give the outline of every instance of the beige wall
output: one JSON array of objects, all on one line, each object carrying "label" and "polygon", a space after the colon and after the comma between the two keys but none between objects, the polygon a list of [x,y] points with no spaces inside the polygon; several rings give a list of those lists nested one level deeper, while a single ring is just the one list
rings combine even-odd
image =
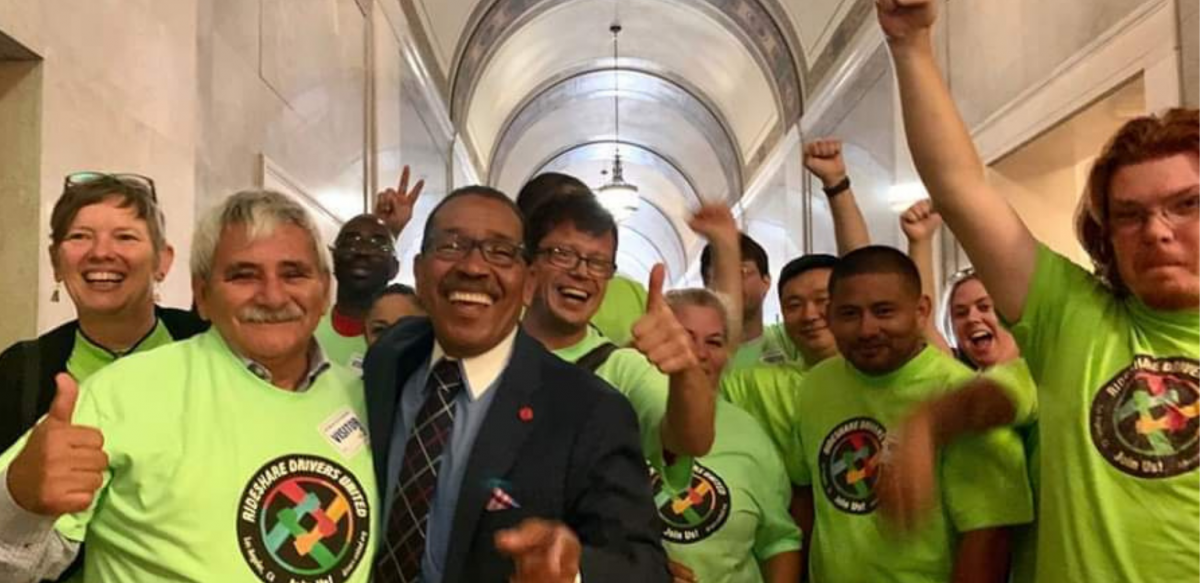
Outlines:
[{"label": "beige wall", "polygon": [[955,0],[944,5],[947,28],[944,37],[949,53],[949,82],[968,126],[974,126],[1044,79],[1128,15],[1143,5],[1157,0],[1057,0],[1049,2],[1041,0]]},{"label": "beige wall", "polygon": [[[37,328],[42,331],[75,316],[69,302],[50,304],[48,298],[54,281],[40,244],[48,238],[48,217],[66,173],[79,169],[138,172],[154,177],[167,216],[169,241],[176,247],[176,262],[161,291],[166,305],[187,306],[191,300],[187,261],[196,216],[234,191],[259,185],[264,156],[319,205],[343,220],[363,210],[372,167],[379,183],[391,183],[402,160],[419,159],[419,168],[445,182],[449,136],[436,143],[408,147],[403,108],[429,94],[405,89],[408,23],[384,0],[59,0],[54,1],[0,0],[0,30],[39,56],[40,113],[37,151],[19,160],[37,170],[14,185],[0,181],[6,196],[27,188],[31,213],[11,231],[5,222],[4,272],[37,283],[36,295],[24,288],[16,299],[3,297],[3,315],[36,313]],[[0,72],[0,125],[14,102],[11,77]],[[31,324],[0,330],[0,345],[32,332]],[[431,109],[435,124],[447,125],[438,106]],[[9,233],[20,237],[19,247],[8,245]],[[421,203],[423,208],[437,198],[436,192]],[[421,157],[431,149],[443,157]],[[369,73],[377,73],[372,94]],[[13,143],[4,139],[0,155]],[[4,155],[5,165],[18,160]]]},{"label": "beige wall", "polygon": [[[22,0],[0,0],[0,29],[41,57],[42,94],[38,188],[40,202],[38,243],[48,240],[48,216],[66,173],[82,169],[138,172],[154,177],[169,220],[169,235],[178,252],[186,257],[193,218],[194,185],[193,166],[196,135],[196,4],[192,0],[119,2],[97,1],[30,2]],[[36,288],[38,329],[45,329],[74,316],[70,302],[52,304],[47,301],[54,282],[44,252],[26,258],[21,271],[31,274],[36,264]],[[169,304],[188,301],[187,283],[178,262],[162,289]]]},{"label": "beige wall", "polygon": [[1178,0],[1179,33],[1181,44],[1181,64],[1184,104],[1194,108],[1200,106],[1200,0]]},{"label": "beige wall", "polygon": [[37,323],[37,295],[31,291],[38,277],[38,259],[45,251],[39,228],[39,186],[41,128],[40,117],[42,79],[40,62],[35,60],[0,60],[0,136],[5,136],[0,141],[0,191],[5,201],[4,212],[0,214],[0,269],[3,283],[0,287],[0,306],[4,306],[3,316],[0,320],[0,348],[6,347],[14,341],[34,335]]}]

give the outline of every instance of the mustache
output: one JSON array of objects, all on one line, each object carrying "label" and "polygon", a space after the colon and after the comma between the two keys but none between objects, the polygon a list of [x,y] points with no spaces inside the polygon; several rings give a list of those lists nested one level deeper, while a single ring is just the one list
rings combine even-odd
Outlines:
[{"label": "mustache", "polygon": [[280,323],[296,321],[303,317],[304,312],[297,304],[291,303],[281,308],[270,308],[259,306],[248,306],[238,311],[237,315],[238,319],[244,322],[257,324],[268,323]]}]

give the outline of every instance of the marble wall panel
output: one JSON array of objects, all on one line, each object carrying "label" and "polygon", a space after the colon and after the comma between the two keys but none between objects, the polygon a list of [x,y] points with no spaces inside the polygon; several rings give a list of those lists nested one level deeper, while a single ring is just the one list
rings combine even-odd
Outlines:
[{"label": "marble wall panel", "polygon": [[[191,0],[172,2],[98,0],[91,2],[0,2],[0,29],[42,58],[41,149],[37,184],[39,204],[36,242],[40,248],[48,238],[50,210],[61,193],[62,177],[79,169],[138,172],[152,176],[158,184],[160,201],[168,213],[169,235],[179,253],[186,255],[191,231],[194,184],[191,160],[195,135],[197,4]],[[37,329],[44,330],[75,316],[70,302],[53,304],[48,301],[54,282],[48,259],[40,252],[27,260],[37,262]],[[190,302],[186,272],[177,268],[168,277],[162,290],[165,304],[180,305]]]},{"label": "marble wall panel", "polygon": [[277,163],[306,186],[329,210],[343,219],[348,219],[364,210],[365,177],[364,154],[366,142],[365,125],[366,84],[366,19],[355,0],[262,0],[263,9],[261,74],[264,81],[286,105],[267,120],[264,151]]},{"label": "marble wall panel", "polygon": [[37,282],[39,261],[45,253],[45,242],[40,238],[39,189],[41,128],[40,119],[42,80],[41,64],[36,61],[0,61],[0,137],[0,194],[4,199],[4,212],[0,214],[0,270],[0,304],[4,317],[0,318],[0,350],[18,340],[33,336],[36,330],[38,297],[30,289],[28,282]]},{"label": "marble wall panel", "polygon": [[957,0],[946,6],[949,29],[949,77],[951,88],[969,126],[977,125],[1035,83],[1039,82],[1100,35],[1144,4],[1155,0],[1081,0],[1065,2],[1044,2],[1040,0],[1011,0],[1004,2],[989,0]]}]

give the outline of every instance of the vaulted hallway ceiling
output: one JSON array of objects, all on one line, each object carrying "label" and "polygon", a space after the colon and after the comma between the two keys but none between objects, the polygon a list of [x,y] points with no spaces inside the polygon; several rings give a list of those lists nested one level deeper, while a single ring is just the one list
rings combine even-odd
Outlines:
[{"label": "vaulted hallway ceiling", "polygon": [[621,23],[619,68],[620,148],[626,180],[639,186],[642,205],[622,226],[619,263],[629,275],[643,275],[652,261],[665,261],[672,278],[681,275],[698,240],[685,225],[689,212],[706,200],[736,203],[765,160],[801,115],[807,77],[814,76],[804,55],[824,49],[849,10],[865,14],[868,0],[399,0],[410,21],[417,24],[417,45],[450,110],[451,119],[485,181],[513,195],[527,179],[545,170],[573,174],[594,188],[607,181],[615,145],[613,110],[614,83],[611,24]]}]

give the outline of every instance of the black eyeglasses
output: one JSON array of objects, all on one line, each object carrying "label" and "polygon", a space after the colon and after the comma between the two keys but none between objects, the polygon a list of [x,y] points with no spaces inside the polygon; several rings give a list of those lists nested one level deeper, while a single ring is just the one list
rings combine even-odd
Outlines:
[{"label": "black eyeglasses", "polygon": [[435,233],[425,240],[422,250],[433,254],[436,258],[447,261],[459,261],[465,258],[475,249],[479,249],[485,261],[497,267],[509,267],[513,265],[524,257],[524,245],[504,239],[497,238],[480,240],[451,233]]},{"label": "black eyeglasses", "polygon": [[106,173],[91,171],[81,171],[66,175],[64,179],[64,193],[74,188],[107,181],[119,183],[124,186],[145,191],[151,199],[157,202],[155,184],[151,178],[143,175],[131,173]]},{"label": "black eyeglasses", "polygon": [[586,257],[574,249],[561,247],[550,247],[538,249],[538,254],[546,256],[549,264],[567,271],[575,270],[581,263],[585,263],[588,274],[598,278],[607,279],[613,276],[616,270],[615,263],[605,258],[593,257]]}]

